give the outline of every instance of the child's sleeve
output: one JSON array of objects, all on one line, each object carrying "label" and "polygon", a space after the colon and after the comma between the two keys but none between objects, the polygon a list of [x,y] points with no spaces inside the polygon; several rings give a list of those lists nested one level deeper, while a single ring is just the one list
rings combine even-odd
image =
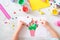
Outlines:
[{"label": "child's sleeve", "polygon": [[59,38],[52,38],[49,40],[59,40]]}]

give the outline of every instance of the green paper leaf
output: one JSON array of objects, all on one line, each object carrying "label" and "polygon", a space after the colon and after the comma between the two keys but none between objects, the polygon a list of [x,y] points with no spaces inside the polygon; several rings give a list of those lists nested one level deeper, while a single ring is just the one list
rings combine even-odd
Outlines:
[{"label": "green paper leaf", "polygon": [[37,26],[37,24],[31,24],[33,25],[29,26],[29,30],[36,30]]}]

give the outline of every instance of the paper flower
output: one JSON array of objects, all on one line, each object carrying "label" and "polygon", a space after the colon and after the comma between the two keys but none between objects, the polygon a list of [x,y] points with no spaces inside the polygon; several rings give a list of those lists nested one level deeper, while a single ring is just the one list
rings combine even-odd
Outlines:
[{"label": "paper flower", "polygon": [[35,23],[30,26],[29,27],[30,32],[31,36],[34,36],[35,35],[35,31],[38,25]]}]

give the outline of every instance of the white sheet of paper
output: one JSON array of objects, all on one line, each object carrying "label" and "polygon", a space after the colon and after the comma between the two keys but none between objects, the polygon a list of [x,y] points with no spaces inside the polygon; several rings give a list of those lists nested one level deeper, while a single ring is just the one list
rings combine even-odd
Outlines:
[{"label": "white sheet of paper", "polygon": [[33,20],[31,18],[21,17],[20,18],[19,16],[18,21],[23,21],[27,24],[28,24]]}]

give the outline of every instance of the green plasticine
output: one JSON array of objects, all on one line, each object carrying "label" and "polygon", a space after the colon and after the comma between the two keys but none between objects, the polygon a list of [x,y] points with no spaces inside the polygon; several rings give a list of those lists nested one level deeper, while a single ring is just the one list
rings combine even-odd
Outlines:
[{"label": "green plasticine", "polygon": [[37,24],[31,24],[33,25],[29,26],[29,30],[36,30],[37,26]]},{"label": "green plasticine", "polygon": [[24,5],[24,0],[19,0],[18,3],[22,5],[23,3]]}]

